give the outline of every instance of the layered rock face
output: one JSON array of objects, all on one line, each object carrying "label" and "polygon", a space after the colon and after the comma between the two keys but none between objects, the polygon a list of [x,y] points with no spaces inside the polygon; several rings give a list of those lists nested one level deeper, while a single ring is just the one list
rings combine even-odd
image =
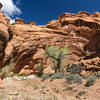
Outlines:
[{"label": "layered rock face", "polygon": [[[9,59],[9,57],[16,59],[15,60],[15,66],[13,70],[16,74],[16,72],[19,73],[21,69],[27,66],[26,70],[27,69],[29,68],[34,71],[35,69],[40,62],[43,62],[44,67],[50,66],[51,62],[50,63],[49,59],[44,57],[45,50],[51,45],[58,46],[56,47],[61,47],[66,46],[68,49],[68,56],[66,60],[66,63],[70,63],[70,64],[79,60],[81,56],[82,50],[82,49],[84,45],[87,41],[88,40],[82,37],[78,37],[72,32],[71,34],[65,33],[67,32],[63,32],[59,30],[57,30],[49,29],[44,26],[39,26],[23,25],[13,25],[15,26],[11,26],[10,30],[12,31],[13,35],[13,37],[11,41],[9,42],[5,52]],[[12,49],[12,50],[9,49],[13,48]],[[10,50],[10,52],[7,51]]]},{"label": "layered rock face", "polygon": [[30,25],[36,25],[38,23],[34,22],[31,22],[31,21],[27,23]]},{"label": "layered rock face", "polygon": [[84,59],[80,60],[83,64],[84,62],[85,68],[86,66],[88,70],[99,70],[100,72],[100,68],[98,68],[100,64],[99,65],[99,61],[100,59],[97,57],[100,57],[100,43],[99,45],[100,37],[100,13],[98,12],[96,12],[92,14],[88,13],[84,11],[80,11],[82,12],[78,12],[77,14],[66,13],[60,16],[59,15],[58,21],[62,24],[60,25],[62,30],[64,27],[64,31],[68,25],[72,24],[74,26],[74,30],[76,31],[73,31],[83,37],[84,37],[89,41],[85,44],[87,45],[84,45],[82,53],[84,55],[82,55]]},{"label": "layered rock face", "polygon": [[[26,73],[31,74],[35,73],[35,70],[38,65],[42,62],[44,67],[52,66],[50,61],[48,57],[46,56],[44,56],[46,50],[49,46],[53,45],[60,48],[61,47],[65,46],[68,48],[68,52],[67,57],[65,64],[70,64],[80,62],[84,62],[90,59],[92,54],[95,55],[92,57],[95,57],[99,55],[99,48],[100,50],[99,41],[99,37],[100,19],[100,13],[98,12],[93,13],[95,14],[90,14],[86,12],[82,11],[84,12],[79,12],[76,14],[66,13],[59,16],[57,20],[54,20],[49,23],[49,24],[42,26],[37,25],[37,26],[31,23],[29,24],[25,24],[23,20],[16,20],[16,22],[14,25],[10,25],[10,27],[7,23],[8,19],[7,21],[1,12],[0,17],[2,14],[3,18],[2,21],[5,20],[5,24],[0,24],[0,25],[4,25],[5,28],[4,28],[0,26],[0,30],[4,29],[6,29],[2,31],[4,32],[3,35],[6,38],[3,38],[6,42],[2,42],[0,45],[4,48],[1,54],[5,54],[2,59],[0,66],[1,67],[5,66],[5,65],[9,64],[10,60],[13,59],[14,59],[14,68],[11,70],[15,73],[22,73],[26,71]],[[10,34],[14,34],[12,38]],[[3,43],[7,43],[5,45],[1,44]],[[4,41],[2,39],[0,41]],[[2,50],[1,47],[0,50]],[[5,48],[6,46],[6,50]]]},{"label": "layered rock face", "polygon": [[[2,8],[2,4],[0,3],[0,65],[2,65],[2,61],[5,54],[4,52],[5,48],[6,48],[7,44],[9,42],[12,35],[13,34],[8,32],[9,31],[9,25],[10,25],[10,18],[7,17],[7,16],[4,15],[1,11],[1,8]],[[1,67],[1,66],[0,67]]]},{"label": "layered rock face", "polygon": [[21,24],[21,25],[25,24],[25,21],[21,19],[15,19],[15,24]]},{"label": "layered rock face", "polygon": [[[99,42],[100,38],[99,40],[100,35],[99,37],[100,31],[100,13],[98,12],[96,12],[92,14],[89,13],[84,11],[80,11],[82,12],[78,12],[77,14],[67,13],[65,13],[58,17],[58,19],[55,23],[51,23],[46,26],[49,28],[50,28],[54,29],[50,26],[55,26],[55,29],[61,30],[65,32],[70,33],[71,30],[74,30],[74,34],[76,33],[78,35],[83,37],[89,41],[84,47],[83,50],[84,53],[86,58],[88,59],[89,58],[96,56],[99,56],[99,48],[100,50]],[[58,26],[59,23],[59,28]],[[96,53],[93,53],[94,52]],[[89,56],[90,54],[90,57]]]}]

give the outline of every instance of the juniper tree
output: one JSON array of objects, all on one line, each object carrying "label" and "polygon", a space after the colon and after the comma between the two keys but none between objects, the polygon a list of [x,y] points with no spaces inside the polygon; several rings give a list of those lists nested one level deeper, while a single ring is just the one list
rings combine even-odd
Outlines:
[{"label": "juniper tree", "polygon": [[52,46],[50,46],[47,50],[46,52],[51,60],[52,61],[55,72],[56,73],[60,73],[62,71],[62,67],[65,59],[66,59],[67,52],[67,48],[65,47],[58,49],[56,47]]}]

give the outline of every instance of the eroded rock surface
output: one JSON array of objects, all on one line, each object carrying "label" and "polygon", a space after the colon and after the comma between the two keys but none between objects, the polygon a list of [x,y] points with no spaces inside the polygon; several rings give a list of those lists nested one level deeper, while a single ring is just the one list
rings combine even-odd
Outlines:
[{"label": "eroded rock surface", "polygon": [[[4,20],[5,20],[5,24],[0,24],[6,26],[3,29],[4,34],[1,32],[5,38],[3,38],[6,44],[2,46],[0,46],[4,48],[1,54],[5,54],[3,57],[3,58],[0,65],[3,66],[7,65],[11,59],[14,59],[14,68],[11,70],[15,73],[22,73],[24,69],[25,70],[28,71],[29,74],[34,74],[37,66],[42,62],[44,67],[52,66],[51,65],[51,63],[49,59],[44,56],[45,51],[49,46],[53,45],[59,47],[59,48],[65,46],[68,48],[68,53],[66,61],[66,64],[71,64],[77,62],[81,62],[82,59],[88,60],[98,56],[100,47],[99,44],[99,37],[100,19],[100,14],[99,12],[95,12],[94,14],[87,13],[89,12],[78,12],[77,14],[65,13],[58,17],[58,19],[56,20],[51,21],[48,25],[38,26],[40,25],[33,25],[25,24],[23,20],[16,20],[19,22],[9,26],[8,27],[7,20],[4,19],[5,17],[1,12],[1,15],[0,16],[3,16],[2,20],[4,23]],[[2,26],[0,26],[0,30],[2,30]],[[11,37],[12,35],[10,34],[13,34],[13,37]],[[3,41],[2,38],[1,41]],[[6,46],[6,50],[5,48]],[[5,53],[4,51],[5,49]],[[27,65],[27,69],[26,67]]]},{"label": "eroded rock surface", "polygon": [[[7,49],[6,52],[5,53],[9,56],[7,57],[15,58],[15,66],[13,71],[18,73],[26,65],[28,65],[30,69],[32,69],[34,70],[41,61],[46,68],[48,64],[50,67],[50,61],[47,60],[49,59],[45,59],[43,55],[45,51],[50,45],[54,45],[58,47],[66,46],[68,49],[68,56],[66,60],[66,62],[73,63],[71,62],[75,62],[79,60],[81,56],[82,50],[84,46],[84,45],[88,40],[82,37],[78,36],[73,32],[70,34],[65,33],[67,32],[63,32],[59,30],[57,30],[49,29],[45,27],[46,28],[41,28],[41,26],[37,26],[21,25],[13,25],[15,26],[11,26],[11,28],[10,28],[13,33],[13,37],[11,41],[9,43],[6,49]],[[12,51],[11,49],[10,52],[7,51],[10,47],[10,50],[12,47]],[[6,58],[5,60],[7,60]],[[34,74],[34,71],[33,72]]]},{"label": "eroded rock surface", "polygon": [[15,19],[15,24],[21,24],[21,25],[25,24],[25,21],[21,19]]},{"label": "eroded rock surface", "polygon": [[7,32],[9,31],[10,20],[9,17],[5,16],[2,12],[1,10],[2,6],[1,2],[0,4],[0,69],[2,65],[2,61],[4,57],[5,53],[6,52],[4,52],[8,42],[9,42],[11,37],[12,37],[12,33]]}]

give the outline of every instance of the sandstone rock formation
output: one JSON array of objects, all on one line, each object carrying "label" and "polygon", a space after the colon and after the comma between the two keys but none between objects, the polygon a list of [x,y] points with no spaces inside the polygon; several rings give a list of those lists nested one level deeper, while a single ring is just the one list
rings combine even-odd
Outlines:
[{"label": "sandstone rock formation", "polygon": [[2,3],[0,3],[0,10],[3,6]]},{"label": "sandstone rock formation", "polygon": [[[32,25],[35,23],[24,24],[26,23],[22,20],[18,19],[15,20],[15,25],[10,25],[10,26],[6,23],[8,23],[4,15],[0,12],[1,19],[0,20],[2,21],[0,25],[1,34],[0,43],[1,47],[0,48],[0,53],[2,58],[0,62],[1,62],[0,67],[3,67],[9,63],[11,59],[14,59],[14,65],[13,70],[12,68],[13,73],[21,73],[19,74],[25,73],[34,74],[38,65],[42,62],[44,67],[52,66],[50,61],[48,57],[46,56],[44,56],[45,50],[51,45],[53,45],[59,47],[59,48],[65,46],[68,48],[68,53],[66,61],[65,65],[66,64],[70,64],[78,62],[81,62],[83,58],[86,61],[82,61],[84,62],[100,55],[99,37],[100,19],[100,13],[98,12],[93,13],[95,14],[91,14],[87,12],[81,11],[83,12],[79,12],[76,14],[69,13],[65,13],[58,17],[58,19],[56,20],[51,21],[48,25],[41,26],[37,25]],[[3,39],[2,37],[3,35]],[[3,54],[3,58],[2,56]],[[26,67],[27,65],[27,69]]]},{"label": "sandstone rock formation", "polygon": [[12,33],[7,32],[9,31],[9,24],[10,26],[9,22],[10,24],[10,19],[1,12],[2,5],[0,2],[0,68],[1,68],[3,57],[4,59],[5,52],[4,51],[7,45],[7,44],[12,36]]},{"label": "sandstone rock formation", "polygon": [[58,30],[61,29],[61,23],[58,22],[58,20],[53,20],[47,24],[46,27],[49,28]]},{"label": "sandstone rock formation", "polygon": [[38,23],[34,22],[31,22],[31,21],[27,23],[30,25],[36,25]]},{"label": "sandstone rock formation", "polygon": [[23,24],[21,25],[25,24],[25,21],[21,19],[15,19],[15,23],[18,24]]}]

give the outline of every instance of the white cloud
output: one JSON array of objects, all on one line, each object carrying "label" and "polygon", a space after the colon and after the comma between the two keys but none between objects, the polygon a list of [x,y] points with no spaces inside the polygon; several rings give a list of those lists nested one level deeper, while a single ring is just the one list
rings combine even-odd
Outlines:
[{"label": "white cloud", "polygon": [[11,24],[15,23],[15,20],[10,18],[10,24]]},{"label": "white cloud", "polygon": [[[12,16],[21,14],[21,12],[20,8],[19,8],[14,4],[13,0],[0,0],[0,1],[3,5],[2,11],[8,16],[11,16],[12,18]],[[19,1],[20,0],[18,0],[18,1]]]}]

